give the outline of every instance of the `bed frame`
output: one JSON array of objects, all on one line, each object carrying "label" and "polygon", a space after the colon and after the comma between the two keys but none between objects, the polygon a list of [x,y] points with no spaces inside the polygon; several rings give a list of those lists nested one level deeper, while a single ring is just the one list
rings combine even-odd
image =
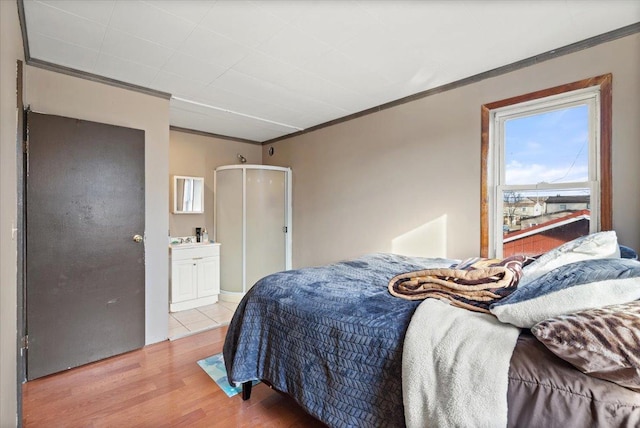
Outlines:
[{"label": "bed frame", "polygon": [[245,401],[249,399],[251,395],[252,387],[252,381],[249,381],[242,383],[242,400]]}]

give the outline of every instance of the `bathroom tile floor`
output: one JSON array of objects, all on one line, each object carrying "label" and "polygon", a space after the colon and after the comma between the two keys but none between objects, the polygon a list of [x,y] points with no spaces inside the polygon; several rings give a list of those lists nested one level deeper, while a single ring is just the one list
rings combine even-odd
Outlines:
[{"label": "bathroom tile floor", "polygon": [[219,301],[217,303],[183,311],[175,312],[169,314],[169,339],[173,340],[206,330],[228,325],[239,303]]}]

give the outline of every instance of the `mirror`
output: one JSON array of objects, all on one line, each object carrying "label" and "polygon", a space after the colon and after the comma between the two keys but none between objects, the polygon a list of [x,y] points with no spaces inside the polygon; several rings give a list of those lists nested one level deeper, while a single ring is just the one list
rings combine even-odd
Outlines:
[{"label": "mirror", "polygon": [[181,214],[204,213],[204,177],[174,176],[174,214]]}]

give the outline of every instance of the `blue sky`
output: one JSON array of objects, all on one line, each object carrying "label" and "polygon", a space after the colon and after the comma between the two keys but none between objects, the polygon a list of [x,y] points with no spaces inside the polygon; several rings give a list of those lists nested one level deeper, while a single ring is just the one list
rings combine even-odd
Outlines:
[{"label": "blue sky", "polygon": [[506,136],[505,143],[506,184],[533,184],[542,182],[553,183],[562,183],[588,181],[588,108],[585,104],[578,106],[531,116],[508,120],[505,125]]}]

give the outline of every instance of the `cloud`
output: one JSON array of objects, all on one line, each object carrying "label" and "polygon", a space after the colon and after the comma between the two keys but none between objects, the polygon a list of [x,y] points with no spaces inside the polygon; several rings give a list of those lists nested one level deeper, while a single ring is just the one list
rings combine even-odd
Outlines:
[{"label": "cloud", "polygon": [[554,167],[537,164],[533,164],[525,165],[517,161],[513,160],[506,166],[505,173],[505,184],[509,185],[522,184],[529,184],[563,182],[561,183],[574,182],[583,182],[588,180],[588,166],[574,165],[572,168],[570,164],[552,166]]}]

